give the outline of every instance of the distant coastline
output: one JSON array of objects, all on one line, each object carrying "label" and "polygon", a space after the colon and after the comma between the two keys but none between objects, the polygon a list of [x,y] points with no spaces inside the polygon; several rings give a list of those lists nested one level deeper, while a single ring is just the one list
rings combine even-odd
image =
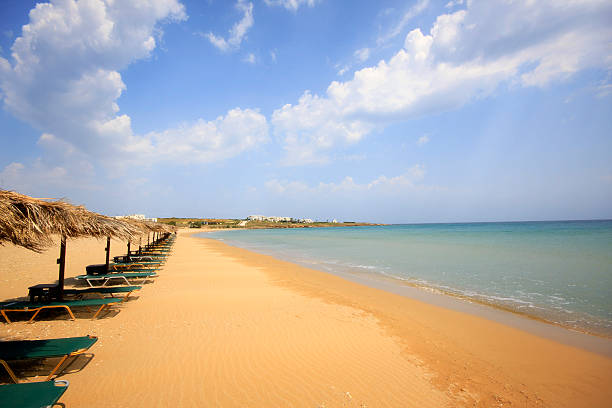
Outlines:
[{"label": "distant coastline", "polygon": [[178,227],[184,227],[197,229],[201,228],[224,229],[228,228],[233,229],[269,229],[292,228],[310,228],[333,227],[379,226],[389,225],[387,224],[348,221],[342,222],[316,221],[310,223],[306,223],[286,221],[272,222],[274,221],[260,221],[241,219],[223,219],[201,218],[184,218],[172,217],[170,218],[158,218],[158,222],[174,225]]}]

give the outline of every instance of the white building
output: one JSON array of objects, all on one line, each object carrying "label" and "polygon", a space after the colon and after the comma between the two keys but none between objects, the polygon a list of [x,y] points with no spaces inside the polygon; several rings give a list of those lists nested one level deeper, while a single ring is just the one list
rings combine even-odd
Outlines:
[{"label": "white building", "polygon": [[143,214],[131,214],[133,215],[117,216],[113,217],[118,219],[125,218],[133,219],[141,221],[146,221],[157,222],[157,218],[148,218]]},{"label": "white building", "polygon": [[292,221],[292,218],[290,217],[267,216],[260,215],[251,215],[247,217],[247,219],[253,221],[258,221],[279,222],[288,222]]}]

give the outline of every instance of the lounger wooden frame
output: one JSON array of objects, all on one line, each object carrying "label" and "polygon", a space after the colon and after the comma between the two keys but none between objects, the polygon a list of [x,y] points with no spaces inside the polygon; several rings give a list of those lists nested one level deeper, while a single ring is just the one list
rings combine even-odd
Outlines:
[{"label": "lounger wooden frame", "polygon": [[[124,274],[117,274],[117,276],[111,276],[114,274],[108,274],[106,275],[89,275],[79,278],[86,280],[90,287],[106,286],[109,281],[113,279],[123,279],[128,286],[134,284],[129,281],[127,277],[120,275]],[[152,278],[160,276],[156,274],[148,274],[147,272],[145,276],[140,276],[130,277],[131,279],[135,279],[142,278],[142,281],[138,284],[142,284],[144,283]],[[99,281],[103,281],[102,285],[94,286],[90,281]]]},{"label": "lounger wooden frame", "polygon": [[[68,305],[40,305],[42,306],[32,308],[14,309],[10,309],[6,308],[0,309],[0,312],[6,321],[8,323],[12,323],[8,316],[7,316],[6,312],[35,312],[33,316],[28,320],[28,323],[32,323],[35,318],[40,312],[41,310],[45,309],[62,308],[66,310],[70,316],[72,320],[76,320],[74,315],[72,311]],[[93,321],[105,307],[110,304],[107,303],[100,305],[100,306],[92,318]],[[87,306],[85,306],[89,312],[91,309]]]},{"label": "lounger wooden frame", "polygon": [[[83,349],[77,350],[68,354],[64,355],[46,378],[45,381],[49,381],[62,365],[68,358],[80,355],[88,351],[89,347]],[[15,383],[19,383],[17,378],[13,371],[8,365],[4,359],[0,359],[0,363],[5,369],[11,378]],[[47,358],[54,358],[52,357],[46,357]],[[44,359],[45,357],[40,358]]]},{"label": "lounger wooden frame", "polygon": [[[110,292],[104,293],[89,292],[77,293],[69,293],[65,296],[75,296],[80,299],[84,295],[102,295],[101,298],[105,298],[104,294],[109,294],[113,298],[119,298],[122,302],[126,302],[131,294],[135,291],[142,289],[140,286],[137,286],[137,289],[134,289],[127,292],[124,291],[115,293]],[[94,288],[102,287],[104,285],[98,286],[93,286],[89,285]],[[117,286],[118,287],[125,288],[122,286]],[[109,288],[107,285],[103,287]],[[125,294],[125,295],[117,295],[119,294]]]}]

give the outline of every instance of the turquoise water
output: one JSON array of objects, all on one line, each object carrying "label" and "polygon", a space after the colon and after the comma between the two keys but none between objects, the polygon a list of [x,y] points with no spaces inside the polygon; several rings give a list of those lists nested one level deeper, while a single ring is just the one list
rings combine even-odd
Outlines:
[{"label": "turquoise water", "polygon": [[566,221],[562,222],[530,222],[399,225],[368,227],[220,231],[202,235],[222,240],[230,244],[334,273],[351,273],[383,278],[390,278],[495,305],[577,329],[612,336],[612,221]]}]

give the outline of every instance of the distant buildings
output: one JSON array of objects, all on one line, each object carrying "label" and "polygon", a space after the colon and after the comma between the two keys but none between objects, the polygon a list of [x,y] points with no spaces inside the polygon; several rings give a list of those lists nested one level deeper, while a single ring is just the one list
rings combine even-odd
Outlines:
[{"label": "distant buildings", "polygon": [[298,219],[290,217],[267,216],[259,215],[251,215],[246,218],[251,221],[257,221],[280,222],[286,222],[309,223],[315,222],[311,219]]},{"label": "distant buildings", "polygon": [[116,216],[113,218],[119,218],[117,219],[126,218],[133,219],[141,221],[146,221],[157,222],[157,218],[148,218],[143,214],[131,214],[133,215]]}]

